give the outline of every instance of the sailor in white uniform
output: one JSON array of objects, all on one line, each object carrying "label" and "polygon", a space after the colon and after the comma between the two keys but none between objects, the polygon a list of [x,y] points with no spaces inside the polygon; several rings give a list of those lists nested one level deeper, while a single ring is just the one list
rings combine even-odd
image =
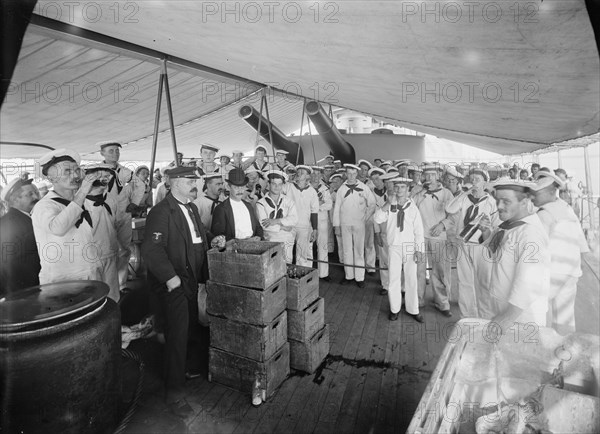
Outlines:
[{"label": "sailor in white uniform", "polygon": [[264,230],[264,236],[267,241],[278,242],[284,242],[284,254],[286,263],[292,263],[293,259],[293,248],[295,240],[295,229],[298,222],[298,215],[296,210],[296,206],[293,200],[282,193],[288,177],[284,172],[278,171],[268,171],[267,176],[269,184],[269,192],[257,202],[256,208],[258,219]]},{"label": "sailor in white uniform", "polygon": [[393,180],[394,186],[386,204],[375,212],[374,218],[375,224],[386,224],[386,234],[389,256],[389,288],[388,295],[390,306],[389,320],[396,321],[402,304],[402,271],[404,271],[405,311],[418,322],[425,322],[419,311],[419,307],[416,262],[422,260],[422,247],[424,243],[422,220],[418,208],[409,198],[408,187],[412,179],[398,177]]},{"label": "sailor in white uniform", "polygon": [[[333,204],[328,186],[322,180],[322,167],[318,166],[312,166],[313,171],[311,175],[311,185],[317,192],[319,203],[318,221],[317,250],[317,254],[319,262],[318,267],[319,273],[319,277],[325,281],[329,281],[329,264],[327,263],[329,250],[329,230],[330,226],[329,219],[329,211],[333,209]],[[309,254],[309,259],[313,260],[313,249],[311,248]]]},{"label": "sailor in white uniform", "polygon": [[343,264],[343,245],[342,240],[341,233],[337,234],[334,232],[333,223],[333,214],[338,191],[344,181],[341,174],[333,174],[330,178],[330,193],[332,200],[332,205],[333,207],[329,214],[330,224],[330,243],[337,242],[339,262]]},{"label": "sailor in white uniform", "polygon": [[214,211],[217,205],[225,200],[223,193],[223,181],[221,176],[218,172],[213,174],[205,175],[204,180],[206,186],[206,190],[198,194],[197,198],[192,202],[197,206],[202,223],[206,228],[210,228],[212,225],[212,219]]}]

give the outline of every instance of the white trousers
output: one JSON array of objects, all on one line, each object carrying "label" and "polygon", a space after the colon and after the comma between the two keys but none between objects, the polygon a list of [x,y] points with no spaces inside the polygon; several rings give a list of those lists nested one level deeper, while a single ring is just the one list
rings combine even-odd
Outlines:
[{"label": "white trousers", "polygon": [[387,242],[387,237],[385,233],[381,233],[380,235],[383,242],[383,247],[378,247],[379,255],[379,268],[388,268],[388,270],[380,270],[380,276],[383,289],[389,290],[390,275],[389,264],[389,246]]},{"label": "white trousers", "polygon": [[364,256],[365,258],[365,262],[369,272],[375,271],[376,253],[374,241],[374,225],[373,220],[368,220],[365,224],[365,242],[364,240],[365,252]]},{"label": "white trousers", "polygon": [[[450,270],[448,257],[448,253],[446,247],[446,240],[442,239],[425,238],[425,248],[427,259],[427,264],[431,267],[430,274],[430,279],[433,295],[433,300],[436,307],[440,310],[449,310],[449,303],[448,290],[450,286],[449,280]],[[425,288],[425,272],[427,267],[422,263],[418,270],[419,288],[419,304],[424,306]]]},{"label": "white trousers", "polygon": [[562,335],[570,334],[576,331],[575,317],[574,313],[577,290],[577,283],[579,278],[567,275],[551,274],[550,289],[547,324],[552,326],[556,331]]},{"label": "white trousers", "polygon": [[486,297],[489,292],[488,288],[491,269],[491,263],[484,258],[486,248],[482,245],[471,243],[467,243],[459,242],[459,252],[457,260],[457,272],[459,289],[458,298],[458,303],[461,317],[481,317],[480,305],[483,297]]},{"label": "white trousers", "polygon": [[[317,246],[317,256],[319,261],[328,261],[329,243],[329,222],[327,216],[323,218],[319,217],[318,223]],[[329,276],[329,264],[321,262],[318,263],[319,277],[322,278]],[[313,260],[313,243],[310,248],[309,255],[309,260]]]},{"label": "white trousers", "polygon": [[[353,265],[364,267],[365,263],[364,254],[365,227],[362,223],[361,225],[341,225],[342,242],[344,246],[343,256],[344,258],[344,264]],[[356,279],[357,282],[364,281],[365,272],[365,268],[355,268],[351,266],[344,266],[345,278],[349,280]]]},{"label": "white trousers", "polygon": [[312,228],[302,227],[297,227],[295,236],[296,250],[296,265],[308,267],[312,267],[312,262],[308,259],[310,250],[311,252],[310,236],[312,232]]},{"label": "white trousers", "polygon": [[97,274],[95,278],[106,283],[109,287],[109,292],[108,297],[118,302],[120,298],[120,289],[118,267],[117,269],[118,258],[116,254],[112,256],[103,258],[99,258],[95,264],[97,266],[96,271]]},{"label": "white trousers", "polygon": [[[403,250],[403,246],[389,246],[388,252],[389,258],[389,284],[388,295],[391,313],[399,313],[402,303],[402,289],[405,291],[405,308],[408,313],[415,315],[419,313],[419,304],[417,278],[417,265],[414,261],[414,253],[406,254]],[[402,288],[402,274],[404,269],[404,288]]]}]

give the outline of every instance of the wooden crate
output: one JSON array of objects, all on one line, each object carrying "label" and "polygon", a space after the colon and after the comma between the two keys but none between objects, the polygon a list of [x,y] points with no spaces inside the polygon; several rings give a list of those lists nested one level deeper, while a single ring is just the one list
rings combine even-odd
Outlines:
[{"label": "wooden crate", "polygon": [[302,311],[298,311],[288,310],[288,338],[298,341],[305,342],[309,340],[318,331],[322,329],[325,323],[325,317],[324,313],[325,307],[323,298],[319,297],[319,298]]},{"label": "wooden crate", "polygon": [[274,242],[258,241],[230,240],[226,246],[226,250],[222,252],[215,248],[208,251],[208,264],[210,280],[216,282],[239,286],[263,289],[267,289],[286,275],[286,265],[283,253],[283,244]]},{"label": "wooden crate", "polygon": [[[307,267],[292,265],[288,265],[287,290],[287,309],[292,310],[299,311],[303,310],[317,299],[319,295],[319,281],[318,270]],[[289,277],[289,273],[293,271],[300,272],[304,276],[298,279]]]},{"label": "wooden crate", "polygon": [[286,279],[282,278],[266,290],[259,290],[220,283],[209,280],[206,285],[207,291],[207,312],[212,315],[250,324],[259,325],[268,325],[286,309]]},{"label": "wooden crate", "polygon": [[271,358],[264,362],[257,361],[211,347],[209,350],[209,381],[216,382],[235,389],[243,393],[251,393],[256,375],[260,375],[262,387],[266,390],[266,396],[271,397],[289,374],[290,370],[290,356],[289,343],[285,343]]},{"label": "wooden crate", "polygon": [[329,329],[327,324],[319,331],[307,342],[301,342],[290,340],[290,367],[294,369],[309,373],[313,373],[323,361],[329,353],[330,346]]},{"label": "wooden crate", "polygon": [[213,347],[251,359],[259,361],[263,361],[267,360],[284,345],[287,340],[287,313],[284,311],[269,324],[265,326],[259,326],[213,316],[209,315],[210,327],[210,343]]}]

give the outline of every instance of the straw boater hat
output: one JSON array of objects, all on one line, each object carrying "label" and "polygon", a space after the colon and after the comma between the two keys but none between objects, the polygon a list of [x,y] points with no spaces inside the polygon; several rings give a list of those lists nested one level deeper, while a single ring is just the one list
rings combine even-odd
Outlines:
[{"label": "straw boater hat", "polygon": [[360,167],[358,165],[347,163],[345,163],[344,166],[345,169],[353,169],[359,171],[360,171]]},{"label": "straw boater hat", "polygon": [[285,173],[279,170],[271,170],[267,172],[266,171],[266,175],[269,180],[277,179],[281,179],[285,182],[289,181],[289,176]]},{"label": "straw boater hat", "polygon": [[388,160],[383,161],[380,165],[380,167],[385,166],[385,165],[392,166],[392,161]]},{"label": "straw boater hat", "polygon": [[413,181],[409,178],[401,177],[397,177],[391,180],[395,184],[411,184],[412,182]]},{"label": "straw boater hat", "polygon": [[453,166],[447,166],[446,170],[446,174],[447,174],[454,177],[458,179],[463,179],[463,175],[458,172]]},{"label": "straw boater hat", "polygon": [[556,183],[557,188],[563,188],[565,184],[563,180],[561,179],[555,174],[548,172],[542,171],[538,171],[534,177],[534,179],[536,182],[536,186],[535,191],[540,190],[549,186]]},{"label": "straw boater hat", "polygon": [[364,159],[359,159],[356,165],[360,167],[361,165],[365,165],[368,166],[369,169],[373,168],[373,164],[368,161]]},{"label": "straw boater hat", "polygon": [[275,153],[275,155],[279,155],[277,154],[284,155],[288,155],[289,153],[288,151],[282,150],[277,150]]},{"label": "straw boater hat", "polygon": [[265,152],[266,153],[268,153],[268,151],[266,147],[262,145],[259,145],[255,147],[255,151],[261,150]]},{"label": "straw boater hat", "polygon": [[375,167],[375,168],[370,169],[368,172],[368,176],[370,177],[375,174],[385,175],[385,171],[383,169]]},{"label": "straw boater hat", "polygon": [[34,179],[23,180],[20,178],[16,178],[9,182],[5,188],[0,192],[0,200],[5,201],[9,199],[13,192],[15,192],[20,188],[27,185],[31,185]]},{"label": "straw boater hat", "polygon": [[499,179],[489,185],[496,190],[512,190],[516,191],[523,192],[535,191],[536,187],[535,183],[528,181],[524,181],[513,179]]},{"label": "straw boater hat", "polygon": [[469,172],[469,175],[477,174],[481,175],[484,179],[484,181],[488,182],[489,180],[489,176],[488,172],[482,169],[476,168]]},{"label": "straw boater hat", "polygon": [[116,146],[120,148],[122,148],[122,144],[119,142],[115,140],[106,140],[108,141],[103,141],[96,143],[96,146],[100,148],[101,150],[109,146]]},{"label": "straw boater hat", "polygon": [[390,171],[392,172],[388,172],[382,175],[381,175],[380,179],[384,181],[389,181],[394,179],[398,177],[398,172],[396,171]]},{"label": "straw boater hat", "polygon": [[300,165],[296,166],[296,171],[303,169],[309,172],[309,174],[312,174],[313,170],[310,166],[304,165]]},{"label": "straw boater hat", "polygon": [[200,149],[201,152],[204,149],[212,151],[216,153],[221,149],[213,145],[206,143],[202,143]]}]

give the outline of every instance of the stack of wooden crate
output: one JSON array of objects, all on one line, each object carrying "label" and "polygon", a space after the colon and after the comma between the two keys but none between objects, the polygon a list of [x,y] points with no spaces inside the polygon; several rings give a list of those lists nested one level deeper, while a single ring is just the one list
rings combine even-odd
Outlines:
[{"label": "stack of wooden crate", "polygon": [[290,349],[287,342],[286,281],[286,267],[281,243],[233,240],[228,242],[225,250],[212,249],[208,251],[209,279],[207,283],[207,311],[210,323],[209,380],[234,388],[245,393],[252,393],[254,382],[258,379],[266,397],[270,397],[289,374]]},{"label": "stack of wooden crate", "polygon": [[325,322],[325,306],[324,299],[319,296],[319,281],[318,270],[295,265],[288,265],[287,288],[288,336],[290,346],[290,366],[294,369],[310,373],[314,372],[329,353],[329,329]]}]

